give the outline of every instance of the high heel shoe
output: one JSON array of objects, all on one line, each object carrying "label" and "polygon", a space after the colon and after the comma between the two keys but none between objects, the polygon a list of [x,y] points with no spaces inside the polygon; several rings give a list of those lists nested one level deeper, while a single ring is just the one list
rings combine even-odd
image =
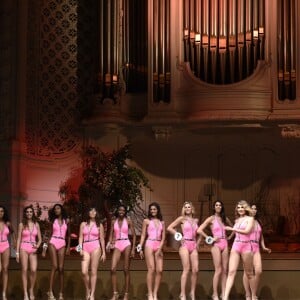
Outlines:
[{"label": "high heel shoe", "polygon": [[58,300],[64,300],[63,293],[59,293],[59,297]]},{"label": "high heel shoe", "polygon": [[109,300],[118,300],[119,298],[119,293],[117,292],[113,292],[113,295],[111,299]]},{"label": "high heel shoe", "polygon": [[218,295],[212,295],[211,298],[213,300],[219,300],[219,299]]},{"label": "high heel shoe", "polygon": [[194,294],[190,294],[190,296],[189,294],[190,300],[195,300],[196,299]]},{"label": "high heel shoe", "polygon": [[54,296],[52,291],[49,291],[47,292],[48,300],[56,300],[56,298]]},{"label": "high heel shoe", "polygon": [[129,300],[129,294],[130,293],[126,292],[124,294],[123,300]]}]

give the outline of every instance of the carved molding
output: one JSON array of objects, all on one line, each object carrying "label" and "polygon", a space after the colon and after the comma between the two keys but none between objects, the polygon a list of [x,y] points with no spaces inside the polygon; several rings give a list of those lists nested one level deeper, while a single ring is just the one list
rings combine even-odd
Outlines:
[{"label": "carved molding", "polygon": [[196,116],[202,119],[239,119],[239,115],[243,119],[248,117],[250,119],[256,119],[255,115],[260,119],[264,119],[272,108],[272,96],[271,73],[270,65],[264,61],[259,61],[258,65],[254,73],[246,79],[240,82],[228,85],[214,85],[206,83],[195,77],[191,71],[188,63],[183,63],[178,65],[179,77],[178,87],[174,93],[174,99],[177,112],[184,116]]}]

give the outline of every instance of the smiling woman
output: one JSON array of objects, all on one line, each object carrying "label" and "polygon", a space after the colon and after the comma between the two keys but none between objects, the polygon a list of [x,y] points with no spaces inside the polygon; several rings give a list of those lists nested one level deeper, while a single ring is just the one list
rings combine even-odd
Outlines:
[{"label": "smiling woman", "polygon": [[251,291],[253,296],[251,300],[256,300],[255,293],[255,286],[253,272],[253,254],[251,244],[251,232],[253,228],[254,224],[254,219],[251,215],[251,209],[249,205],[245,200],[240,200],[236,206],[235,212],[237,217],[235,223],[233,227],[227,226],[225,228],[226,230],[231,231],[235,233],[235,239],[231,251],[229,261],[229,270],[225,288],[224,300],[228,300],[230,291],[233,285],[239,264],[240,258],[241,256],[243,263],[244,271],[248,279]]}]

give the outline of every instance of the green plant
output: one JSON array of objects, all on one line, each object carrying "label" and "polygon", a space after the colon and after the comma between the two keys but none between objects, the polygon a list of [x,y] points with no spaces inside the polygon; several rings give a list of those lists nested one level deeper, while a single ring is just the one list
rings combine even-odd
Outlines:
[{"label": "green plant", "polygon": [[112,212],[121,203],[128,207],[130,211],[136,211],[143,215],[143,211],[140,209],[139,204],[143,199],[142,189],[146,188],[150,189],[149,181],[142,171],[138,168],[130,165],[131,158],[129,145],[126,145],[117,150],[110,152],[104,152],[98,147],[92,145],[82,148],[81,155],[82,166],[81,173],[81,177],[82,181],[77,190],[71,187],[72,180],[70,178],[65,182],[61,184],[59,192],[63,200],[66,207],[75,220],[81,218],[86,209],[91,206],[97,207],[103,219],[110,220]]}]

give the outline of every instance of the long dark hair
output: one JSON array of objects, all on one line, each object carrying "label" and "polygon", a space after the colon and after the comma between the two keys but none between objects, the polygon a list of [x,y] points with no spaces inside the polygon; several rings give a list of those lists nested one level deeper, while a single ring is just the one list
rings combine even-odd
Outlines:
[{"label": "long dark hair", "polygon": [[4,213],[3,215],[3,219],[4,223],[6,223],[10,221],[9,218],[8,212],[6,208],[7,207],[5,207],[2,205],[0,205],[0,208],[2,208]]},{"label": "long dark hair", "polygon": [[151,214],[151,211],[150,210],[152,206],[156,207],[157,211],[157,217],[161,222],[163,219],[163,217],[162,217],[160,205],[156,202],[153,202],[149,204],[148,211],[148,218],[151,219],[153,218]]},{"label": "long dark hair", "polygon": [[256,207],[256,213],[257,214],[253,215],[253,217],[260,225],[262,225],[262,222],[261,221],[259,212],[257,204],[254,203],[250,204],[250,206],[251,210],[253,205],[254,206]]},{"label": "long dark hair", "polygon": [[226,224],[227,220],[225,212],[224,203],[222,201],[218,200],[217,200],[213,202],[213,206],[212,207],[214,215],[215,213],[215,205],[216,203],[220,203],[221,205],[221,209],[220,216],[223,223]]},{"label": "long dark hair", "polygon": [[86,224],[90,224],[90,221],[89,212],[94,209],[96,212],[95,220],[97,227],[99,227],[101,223],[100,218],[99,212],[98,211],[96,207],[90,207],[85,213],[84,220],[88,223]]},{"label": "long dark hair", "polygon": [[52,224],[54,222],[57,217],[57,215],[55,213],[55,209],[58,205],[61,209],[61,215],[62,219],[66,221],[68,218],[67,213],[65,209],[62,205],[57,203],[58,204],[54,204],[54,205],[48,212],[49,220]]},{"label": "long dark hair", "polygon": [[28,225],[28,220],[26,216],[26,212],[28,209],[32,209],[33,213],[32,220],[35,224],[36,223],[38,222],[38,218],[36,216],[35,211],[33,205],[29,205],[25,207],[24,206],[23,213],[23,217],[22,222],[24,227],[27,227]]}]

